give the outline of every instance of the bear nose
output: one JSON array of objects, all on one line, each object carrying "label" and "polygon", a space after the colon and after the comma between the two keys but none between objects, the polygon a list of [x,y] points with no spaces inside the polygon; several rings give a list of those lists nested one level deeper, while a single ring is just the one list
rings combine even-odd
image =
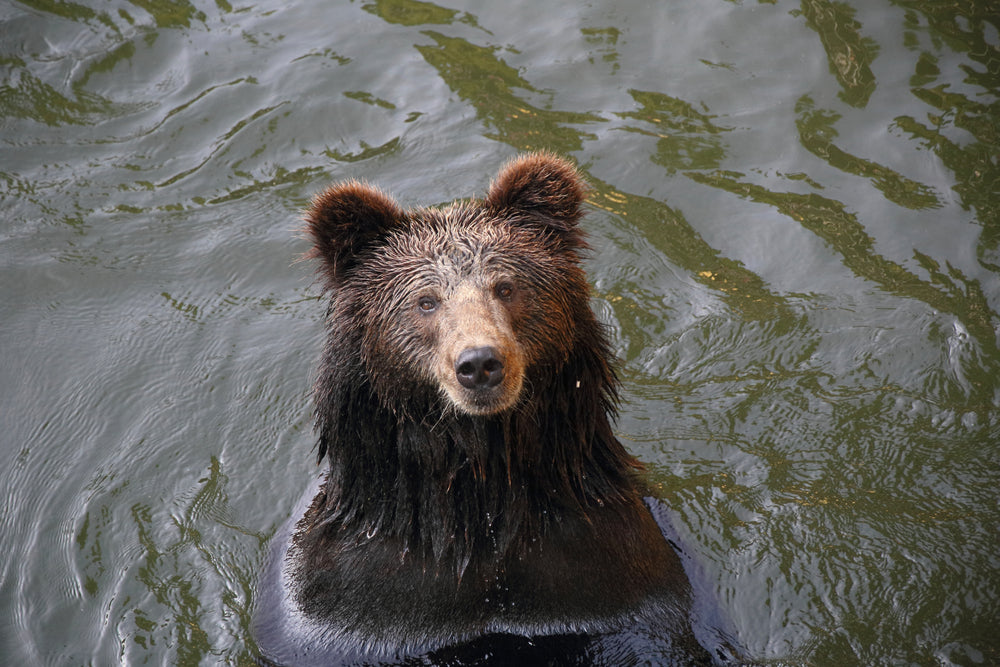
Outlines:
[{"label": "bear nose", "polygon": [[468,389],[481,389],[497,386],[504,378],[504,365],[497,351],[492,347],[481,347],[469,348],[460,353],[455,364],[455,369],[458,381],[464,387]]}]

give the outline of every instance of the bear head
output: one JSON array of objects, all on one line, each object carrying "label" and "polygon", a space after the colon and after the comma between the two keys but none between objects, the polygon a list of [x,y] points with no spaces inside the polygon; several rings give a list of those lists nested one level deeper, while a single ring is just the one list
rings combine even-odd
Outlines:
[{"label": "bear head", "polygon": [[399,416],[416,406],[436,405],[463,415],[490,416],[514,409],[538,389],[538,378],[549,378],[565,363],[581,337],[596,327],[589,305],[589,287],[580,264],[579,251],[586,246],[578,223],[587,187],[571,163],[546,153],[534,153],[509,161],[492,183],[485,198],[437,208],[404,209],[379,189],[356,181],[334,185],[318,194],[305,214],[306,230],[315,245],[309,255],[320,260],[320,274],[332,298],[329,320],[332,353],[338,360],[327,366],[353,369],[355,382],[368,382],[384,407]]}]

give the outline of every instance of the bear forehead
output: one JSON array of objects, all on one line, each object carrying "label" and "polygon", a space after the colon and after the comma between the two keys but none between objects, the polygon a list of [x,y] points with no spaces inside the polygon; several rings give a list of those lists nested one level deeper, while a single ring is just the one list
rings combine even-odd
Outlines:
[{"label": "bear forehead", "polygon": [[427,269],[466,274],[492,270],[520,273],[533,273],[542,266],[558,260],[545,235],[513,224],[508,220],[475,206],[455,205],[445,209],[422,209],[411,213],[409,224],[390,235],[378,253],[378,262],[384,270],[411,270],[418,266]]}]

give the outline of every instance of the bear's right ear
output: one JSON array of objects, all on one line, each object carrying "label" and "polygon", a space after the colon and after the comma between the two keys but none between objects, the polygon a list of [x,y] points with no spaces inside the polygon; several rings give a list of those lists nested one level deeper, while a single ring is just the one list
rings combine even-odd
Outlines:
[{"label": "bear's right ear", "polygon": [[305,213],[306,231],[314,243],[313,248],[306,254],[306,258],[319,258],[323,264],[321,271],[326,278],[329,288],[338,286],[346,274],[356,263],[359,256],[366,250],[373,247],[393,229],[405,223],[405,214],[393,199],[375,187],[355,181],[351,181],[329,187],[315,196]]}]

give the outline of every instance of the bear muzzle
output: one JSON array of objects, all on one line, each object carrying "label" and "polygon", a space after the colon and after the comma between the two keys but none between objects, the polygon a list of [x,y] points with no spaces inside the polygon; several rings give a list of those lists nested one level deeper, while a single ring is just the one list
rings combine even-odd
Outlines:
[{"label": "bear muzzle", "polygon": [[431,358],[431,377],[444,392],[454,408],[469,415],[485,416],[498,414],[516,405],[523,389],[525,368],[524,350],[514,330],[508,304],[496,296],[494,289],[480,285],[475,279],[454,279],[455,287],[445,292],[436,311],[430,318],[421,316],[432,329],[431,348],[436,352]]},{"label": "bear muzzle", "polygon": [[468,414],[484,416],[500,413],[516,404],[522,391],[524,380],[524,369],[516,350],[506,350],[502,347],[488,344],[473,344],[463,348],[454,359],[450,369],[449,377],[442,377],[440,383],[455,408]]},{"label": "bear muzzle", "polygon": [[460,353],[455,363],[455,370],[458,381],[465,388],[471,390],[478,390],[491,388],[496,386],[504,380],[504,363],[501,355],[496,349],[490,346],[468,348]]}]

